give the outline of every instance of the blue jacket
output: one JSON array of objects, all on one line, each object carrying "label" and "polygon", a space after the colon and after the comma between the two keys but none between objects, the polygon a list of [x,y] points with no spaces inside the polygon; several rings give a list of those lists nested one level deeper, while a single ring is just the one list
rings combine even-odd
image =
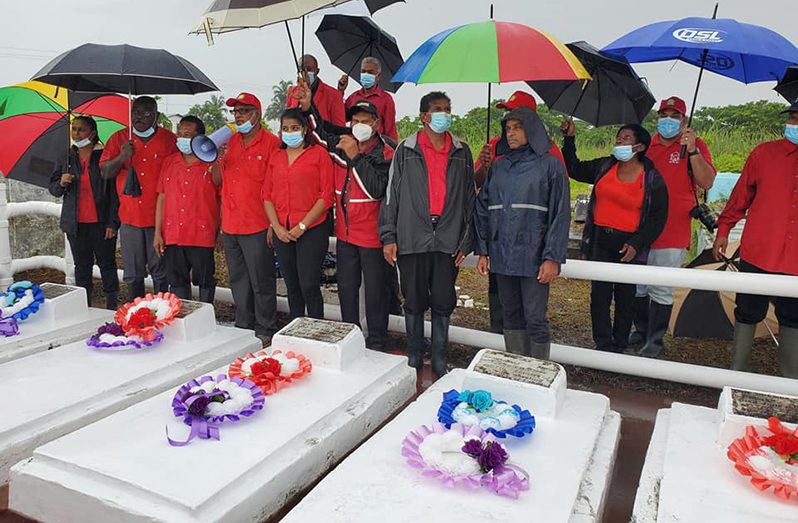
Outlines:
[{"label": "blue jacket", "polygon": [[[476,253],[489,256],[491,273],[525,277],[536,277],[543,260],[551,260],[561,264],[565,262],[570,224],[570,202],[568,178],[562,162],[548,153],[551,145],[543,125],[535,112],[526,108],[519,108],[508,113],[503,120],[503,134],[497,146],[497,154],[505,154],[491,166],[488,178],[477,199],[476,212]],[[506,137],[506,122],[511,119],[520,120],[524,126],[529,144],[518,149],[509,149]]]}]

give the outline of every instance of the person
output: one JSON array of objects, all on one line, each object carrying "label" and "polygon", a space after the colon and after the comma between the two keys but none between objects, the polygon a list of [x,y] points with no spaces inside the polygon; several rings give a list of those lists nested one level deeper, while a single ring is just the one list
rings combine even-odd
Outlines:
[{"label": "person", "polygon": [[49,191],[54,197],[63,197],[63,201],[60,219],[60,227],[67,236],[75,265],[75,284],[86,289],[87,299],[90,307],[93,288],[92,270],[95,260],[100,269],[107,310],[117,310],[119,284],[116,260],[116,236],[120,225],[118,213],[119,201],[116,190],[112,182],[102,177],[99,164],[103,149],[98,148],[99,140],[96,121],[89,116],[75,116],[70,127],[72,144],[66,164],[59,165],[50,178]]},{"label": "person", "polygon": [[[381,65],[379,59],[372,57],[364,57],[361,62],[361,68],[360,81],[362,88],[355,91],[346,98],[345,107],[348,116],[354,106],[362,100],[367,100],[377,108],[379,123],[378,134],[389,137],[395,145],[398,141],[398,134],[396,126],[396,115],[395,104],[392,96],[380,87]],[[338,89],[343,95],[349,83],[349,75],[343,75],[338,81]]]},{"label": "person", "polygon": [[269,222],[260,195],[268,163],[279,147],[279,141],[277,137],[263,128],[261,122],[262,105],[258,98],[249,93],[244,92],[226,101],[226,105],[232,108],[237,132],[230,139],[212,168],[213,182],[221,185],[221,225],[223,246],[228,269],[231,290],[236,307],[235,316],[235,327],[254,330],[257,337],[266,344],[277,330],[276,307],[276,280],[274,264],[274,252],[268,241]]},{"label": "person", "polygon": [[[681,267],[685,254],[691,243],[691,211],[697,204],[696,187],[708,190],[712,186],[716,173],[710,152],[705,142],[698,137],[693,129],[687,127],[686,104],[682,99],[673,96],[661,101],[658,112],[657,131],[653,137],[647,155],[664,180],[668,191],[668,215],[665,227],[650,249],[647,264],[651,266],[670,267]],[[673,306],[674,290],[670,287],[637,285],[634,309],[636,331],[630,338],[630,345],[643,347],[637,352],[642,356],[658,357],[664,349],[663,339],[668,327]],[[687,148],[683,159],[680,154],[682,146]]]},{"label": "person", "polygon": [[[110,136],[100,159],[101,174],[106,178],[116,178],[116,186],[120,203],[119,216],[121,223],[119,234],[125,282],[128,286],[131,298],[145,296],[144,280],[148,272],[152,277],[155,292],[167,292],[168,286],[165,265],[153,247],[155,226],[156,186],[164,159],[177,151],[175,134],[157,124],[159,116],[156,99],[142,95],[134,101],[131,108],[132,138],[128,129],[120,130]],[[129,189],[131,183],[141,189],[137,191]]]},{"label": "person", "polygon": [[449,318],[456,305],[455,282],[457,269],[471,249],[473,208],[475,196],[473,160],[469,146],[448,131],[452,121],[450,99],[444,92],[434,91],[422,97],[420,103],[420,118],[424,128],[411,135],[399,144],[392,160],[387,191],[380,208],[379,229],[385,259],[391,266],[398,264],[404,305],[409,365],[419,370],[423,364],[424,336],[424,313],[428,307],[432,313],[432,370],[438,378],[447,372]]},{"label": "person", "polygon": [[[719,217],[717,237],[713,246],[714,257],[719,260],[725,258],[730,230],[744,217],[746,221],[741,241],[739,271],[744,272],[798,276],[798,100],[785,111],[787,115],[784,138],[759,144],[751,153],[723,211]],[[764,296],[738,293],[736,298],[734,339],[732,351],[732,369],[750,371],[750,356],[757,323],[765,319],[771,298]],[[779,324],[780,342],[778,348],[780,373],[785,377],[798,378],[798,298],[776,297],[775,311]]]},{"label": "person", "polygon": [[[581,162],[576,153],[573,121],[569,121],[563,145],[563,150],[569,176],[577,181],[593,184],[582,240],[582,256],[593,261],[619,263],[643,263],[652,243],[660,234],[666,224],[668,208],[668,192],[663,179],[646,155],[651,139],[650,133],[638,124],[622,125],[617,134],[612,156]],[[599,351],[623,352],[627,347],[633,320],[633,304],[635,296],[635,285],[598,281],[592,281],[591,286],[591,315],[593,339]],[[614,323],[610,317],[610,305],[614,297],[615,304]]]},{"label": "person", "polygon": [[284,111],[280,119],[282,145],[269,161],[262,191],[263,206],[273,229],[275,247],[286,286],[291,319],[302,316],[320,319],[324,317],[324,304],[320,286],[322,264],[328,248],[327,210],[333,205],[333,167],[327,151],[322,147],[313,143],[306,117],[298,107]]},{"label": "person", "polygon": [[365,287],[366,317],[368,328],[367,347],[376,350],[384,350],[387,337],[388,315],[388,296],[385,291],[387,280],[387,267],[378,233],[378,219],[380,204],[387,188],[388,174],[394,151],[379,132],[380,120],[377,107],[368,100],[360,100],[350,108],[347,116],[352,124],[351,129],[338,127],[322,120],[311,102],[310,91],[306,85],[299,105],[307,115],[314,140],[329,151],[335,166],[335,204],[339,214],[335,224],[337,242],[336,251],[338,292],[342,321],[360,326],[360,287],[362,281]]},{"label": "person", "polygon": [[191,140],[196,136],[205,134],[205,124],[195,116],[184,116],[178,124],[177,143],[178,152],[168,157],[164,162],[157,186],[156,218],[154,246],[159,255],[164,258],[171,292],[183,299],[191,300],[192,296],[191,287],[192,282],[199,287],[199,301],[213,304],[216,284],[214,252],[220,224],[219,189],[212,176],[208,165],[200,161],[192,152]]},{"label": "person", "polygon": [[549,285],[557,276],[566,257],[570,217],[569,185],[562,162],[550,153],[550,140],[536,112],[527,107],[521,107],[507,112],[502,121],[502,135],[496,150],[502,156],[491,165],[487,181],[480,190],[476,207],[477,253],[479,257],[477,267],[480,274],[487,276],[489,271],[496,274],[499,295],[503,308],[504,339],[507,352],[548,359],[550,352],[550,331],[547,316]]},{"label": "person", "polygon": [[[313,104],[315,105],[320,116],[326,121],[338,126],[345,126],[346,122],[344,102],[341,92],[337,89],[325,83],[320,79],[318,62],[314,56],[307,54],[300,59],[302,72],[301,78],[311,86]],[[290,89],[286,101],[286,108],[296,108],[300,105],[294,92],[302,87],[298,84]]]},{"label": "person", "polygon": [[[490,167],[496,156],[496,146],[502,135],[497,135],[489,140],[481,149],[475,165],[475,181],[478,192],[484,184]],[[494,273],[489,273],[488,280],[488,297],[490,324],[491,332],[502,334],[503,330],[503,312],[501,302],[498,296],[498,287]],[[506,100],[497,104],[495,108],[509,111],[522,107],[527,107],[534,111],[537,111],[537,102],[531,94],[519,90],[515,92]],[[549,153],[564,162],[560,149],[554,141],[550,139],[551,145]]]}]

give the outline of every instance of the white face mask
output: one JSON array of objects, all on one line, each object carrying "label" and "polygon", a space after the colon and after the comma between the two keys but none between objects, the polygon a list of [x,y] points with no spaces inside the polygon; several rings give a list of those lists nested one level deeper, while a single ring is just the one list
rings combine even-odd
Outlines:
[{"label": "white face mask", "polygon": [[87,137],[82,140],[78,141],[72,141],[73,145],[78,148],[82,148],[87,146],[92,143],[92,142],[91,138]]},{"label": "white face mask", "polygon": [[363,123],[357,123],[352,126],[352,133],[355,138],[360,142],[364,142],[371,138],[373,134],[373,130],[371,126]]}]

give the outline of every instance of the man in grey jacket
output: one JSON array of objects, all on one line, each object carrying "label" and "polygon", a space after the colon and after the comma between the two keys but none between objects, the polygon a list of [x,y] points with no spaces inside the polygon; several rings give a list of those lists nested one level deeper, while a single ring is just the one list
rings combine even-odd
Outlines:
[{"label": "man in grey jacket", "polygon": [[424,332],[424,314],[428,307],[432,313],[432,369],[438,378],[447,372],[449,318],[456,305],[455,282],[458,267],[471,249],[471,225],[475,196],[473,160],[469,146],[448,132],[451,121],[451,101],[444,92],[432,92],[422,98],[420,104],[420,119],[424,126],[422,130],[401,142],[395,152],[389,174],[388,188],[380,210],[379,229],[385,260],[393,266],[398,263],[404,303],[409,365],[419,370],[423,364]]}]

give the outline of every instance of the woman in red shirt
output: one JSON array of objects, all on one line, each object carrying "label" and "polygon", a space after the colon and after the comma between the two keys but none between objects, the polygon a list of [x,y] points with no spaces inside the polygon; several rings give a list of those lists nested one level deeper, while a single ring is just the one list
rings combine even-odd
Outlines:
[{"label": "woman in red shirt", "polygon": [[324,305],[320,287],[322,264],[328,249],[328,228],[326,224],[326,211],[333,205],[334,168],[325,148],[314,144],[309,132],[307,119],[299,109],[288,109],[280,116],[282,148],[271,156],[266,172],[262,194],[265,210],[270,222],[273,233],[272,239],[280,264],[280,270],[286,284],[291,319],[306,315],[315,318],[323,318]]}]

